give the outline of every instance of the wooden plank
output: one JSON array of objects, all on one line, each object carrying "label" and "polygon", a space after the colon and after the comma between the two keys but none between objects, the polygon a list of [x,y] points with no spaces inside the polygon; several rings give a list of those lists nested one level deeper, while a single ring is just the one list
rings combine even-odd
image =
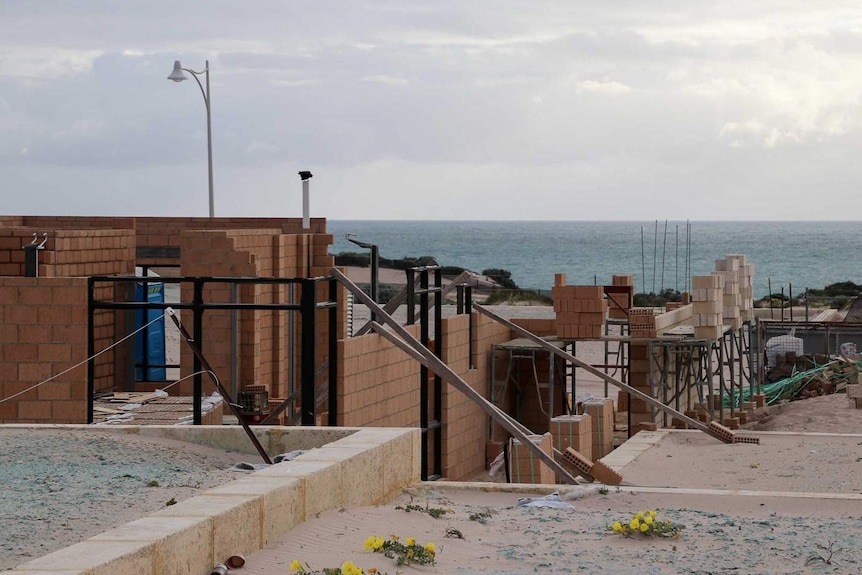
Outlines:
[{"label": "wooden plank", "polygon": [[94,406],[93,408],[94,412],[108,414],[114,414],[127,413],[126,411],[120,410],[99,406]]}]

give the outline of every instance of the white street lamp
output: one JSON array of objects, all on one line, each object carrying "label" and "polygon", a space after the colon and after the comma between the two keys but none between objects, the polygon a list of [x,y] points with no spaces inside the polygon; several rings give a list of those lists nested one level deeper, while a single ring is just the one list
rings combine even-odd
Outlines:
[{"label": "white street lamp", "polygon": [[[205,102],[207,118],[208,169],[209,193],[209,218],[215,217],[214,202],[213,175],[212,144],[211,111],[210,92],[209,69],[208,59],[205,64],[205,69],[201,71],[195,71],[187,68],[183,68],[180,61],[175,60],[173,70],[167,79],[177,82],[181,82],[188,79],[184,72],[189,72],[197,82],[201,90]],[[200,82],[197,75],[205,75],[206,89]]]}]

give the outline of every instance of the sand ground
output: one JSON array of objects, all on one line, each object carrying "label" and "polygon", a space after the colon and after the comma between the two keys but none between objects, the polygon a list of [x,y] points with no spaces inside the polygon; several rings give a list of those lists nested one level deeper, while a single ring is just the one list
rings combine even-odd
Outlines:
[{"label": "sand ground", "polygon": [[0,484],[3,490],[0,505],[0,571],[72,544],[165,507],[168,500],[182,501],[202,490],[234,480],[243,475],[228,469],[236,462],[248,460],[247,456],[168,439],[145,438],[140,436],[86,431],[41,429],[37,431],[0,426]]}]

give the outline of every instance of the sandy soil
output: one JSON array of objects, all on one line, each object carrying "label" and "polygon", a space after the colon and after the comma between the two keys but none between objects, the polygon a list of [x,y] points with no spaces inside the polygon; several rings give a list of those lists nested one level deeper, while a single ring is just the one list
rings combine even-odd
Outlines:
[{"label": "sandy soil", "polygon": [[[399,567],[399,573],[516,574],[551,573],[664,574],[751,574],[862,573],[862,480],[858,471],[862,455],[862,437],[836,437],[793,434],[763,436],[761,445],[726,445],[692,430],[674,435],[624,469],[624,487],[601,493],[597,486],[563,487],[562,501],[571,503],[571,509],[519,508],[518,498],[537,495],[524,492],[507,493],[449,489],[445,484],[407,489],[398,499],[381,506],[346,509],[323,514],[285,535],[275,546],[250,556],[244,570],[253,575],[285,574],[292,559],[308,563],[314,568],[338,566],[345,559],[392,574],[397,571],[393,561],[364,550],[361,543],[370,535],[414,537],[421,543],[432,541],[439,547],[437,567]],[[768,408],[759,424],[778,430],[833,433],[859,433],[862,410],[849,410],[844,394],[805,400]],[[686,526],[678,540],[640,537],[625,538],[606,529],[614,521],[628,521],[635,512],[656,509],[660,517]],[[422,512],[407,513],[394,507],[409,504],[452,510],[437,520]],[[491,513],[485,524],[471,519],[471,514]],[[446,536],[455,528],[465,539]]]},{"label": "sandy soil", "polygon": [[[273,547],[250,556],[243,572],[258,575],[285,574],[292,559],[307,562],[314,568],[333,567],[348,559],[366,569],[373,567],[391,574],[396,572],[395,562],[363,549],[362,542],[370,535],[415,537],[419,543],[434,542],[438,549],[436,567],[398,567],[399,573],[484,574],[580,573],[633,574],[696,574],[858,573],[862,567],[862,545],[858,502],[852,512],[844,501],[795,510],[793,501],[763,497],[738,501],[724,496],[655,494],[610,491],[604,495],[588,487],[589,493],[571,503],[571,509],[528,508],[516,506],[523,494],[454,491],[412,490],[386,506],[357,508],[325,513],[291,531]],[[629,521],[635,512],[656,509],[659,517],[685,526],[678,540],[637,536],[628,539],[607,529],[613,521]],[[422,512],[404,512],[394,507],[411,503],[450,510],[438,520]],[[808,561],[819,551],[817,544],[828,546],[831,541],[837,566]],[[482,512],[491,513],[485,525],[469,517]],[[446,537],[455,528],[464,538]]]},{"label": "sandy soil", "polygon": [[[0,484],[3,488],[0,507],[0,570],[10,569],[16,565],[77,542],[162,508],[171,499],[178,501],[191,497],[198,491],[237,479],[242,475],[228,469],[235,463],[249,458],[242,455],[167,439],[146,438],[134,435],[71,430],[17,430],[0,427]],[[159,486],[149,486],[155,480]]]}]

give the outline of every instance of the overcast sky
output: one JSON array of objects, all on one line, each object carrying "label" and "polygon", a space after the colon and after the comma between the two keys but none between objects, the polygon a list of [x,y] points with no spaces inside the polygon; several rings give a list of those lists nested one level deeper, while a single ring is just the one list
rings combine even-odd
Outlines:
[{"label": "overcast sky", "polygon": [[216,215],[301,216],[301,189],[297,170],[311,170],[312,215],[336,219],[693,219],[859,219],[862,212],[862,5],[858,1],[598,2],[535,0],[222,1],[1,0],[0,5],[0,180],[3,214],[207,215],[206,113],[201,92],[193,80],[178,84],[166,80],[175,59],[198,71],[210,59]]}]

